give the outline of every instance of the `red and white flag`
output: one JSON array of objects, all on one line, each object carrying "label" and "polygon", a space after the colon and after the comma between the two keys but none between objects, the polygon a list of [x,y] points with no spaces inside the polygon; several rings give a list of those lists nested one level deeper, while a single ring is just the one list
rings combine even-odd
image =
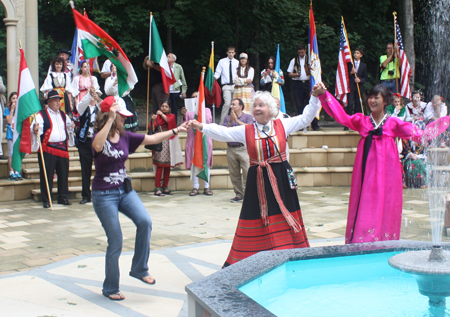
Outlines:
[{"label": "red and white flag", "polygon": [[345,104],[347,104],[347,93],[350,93],[349,74],[348,65],[349,61],[351,64],[352,60],[348,41],[347,34],[343,20],[341,21],[340,44],[338,62],[338,66],[336,76],[336,98],[343,102]]},{"label": "red and white flag", "polygon": [[397,20],[397,18],[394,14],[394,21],[396,30],[395,47],[398,47],[399,51],[399,55],[398,58],[400,62],[399,66],[401,75],[400,82],[400,95],[406,98],[411,99],[411,92],[409,83],[412,72],[411,68],[404,50],[402,38],[399,26]]}]

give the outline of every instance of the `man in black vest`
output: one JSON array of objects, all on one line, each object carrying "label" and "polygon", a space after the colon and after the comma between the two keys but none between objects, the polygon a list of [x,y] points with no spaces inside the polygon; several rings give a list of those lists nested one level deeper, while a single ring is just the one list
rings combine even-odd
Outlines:
[{"label": "man in black vest", "polygon": [[90,178],[91,178],[92,170],[93,157],[91,145],[92,145],[92,139],[94,132],[94,124],[98,110],[98,106],[102,101],[99,97],[95,89],[95,87],[91,86],[89,91],[77,105],[77,110],[80,115],[80,127],[76,134],[76,142],[78,149],[81,167],[82,179],[82,199],[79,204],[85,204],[91,201]]},{"label": "man in black vest", "polygon": [[[364,92],[364,84],[367,80],[368,76],[367,71],[367,67],[365,63],[361,62],[361,58],[363,55],[363,51],[361,48],[357,48],[353,51],[354,63],[354,68],[350,63],[348,64],[350,76],[349,77],[350,89],[350,93],[347,94],[348,101],[348,105],[346,107],[346,112],[348,115],[352,115],[355,113],[362,113],[362,107],[360,97],[361,96],[361,99]],[[359,86],[359,93],[358,90],[357,83]],[[348,130],[348,128],[344,128],[344,130]]]},{"label": "man in black vest", "polygon": [[60,96],[56,91],[52,90],[48,94],[46,101],[48,108],[40,111],[36,116],[31,129],[37,137],[40,137],[47,176],[49,191],[47,191],[42,161],[40,154],[38,156],[40,171],[40,187],[44,208],[49,208],[53,183],[53,178],[55,170],[58,177],[58,204],[71,205],[71,203],[68,199],[68,184],[69,162],[68,145],[69,147],[69,135],[68,128],[73,130],[74,126],[69,117],[60,110]]}]

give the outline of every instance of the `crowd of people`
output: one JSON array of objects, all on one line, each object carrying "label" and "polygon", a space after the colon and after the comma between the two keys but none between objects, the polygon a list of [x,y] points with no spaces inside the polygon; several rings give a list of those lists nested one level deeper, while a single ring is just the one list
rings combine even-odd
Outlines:
[{"label": "crowd of people", "polygon": [[[207,138],[208,167],[213,167],[212,140],[226,142],[229,173],[235,193],[230,202],[243,202],[232,247],[224,265],[228,266],[260,251],[309,247],[298,196],[296,176],[289,162],[288,136],[311,125],[313,130],[320,129],[315,115],[321,107],[347,130],[357,131],[361,136],[353,169],[345,243],[356,243],[400,239],[402,203],[402,188],[426,186],[426,147],[433,143],[446,148],[450,142],[449,126],[450,122],[443,98],[435,95],[429,103],[424,102],[420,91],[413,92],[412,101],[404,105],[404,98],[393,92],[400,73],[396,68],[393,44],[387,44],[387,54],[380,57],[381,83],[371,88],[367,95],[367,103],[371,113],[363,114],[362,96],[367,78],[367,67],[361,60],[365,53],[359,47],[353,51],[354,63],[349,64],[350,90],[345,108],[330,94],[323,83],[315,83],[310,96],[308,56],[305,45],[299,44],[297,56],[290,61],[286,74],[292,79],[295,103],[298,115],[291,117],[280,111],[280,100],[271,95],[272,84],[285,85],[283,70],[275,71],[276,59],[271,55],[260,75],[260,92],[254,89],[255,72],[245,51],[235,60],[236,50],[232,45],[228,47],[227,56],[218,62],[214,76],[222,85],[223,103],[219,124],[214,123],[210,109],[205,109],[206,122],[198,122],[194,111],[183,106],[187,88],[182,66],[176,63],[177,56],[168,53],[168,61],[176,80],[168,93],[164,92],[160,66],[146,58],[142,66],[149,71],[153,113],[148,124],[149,135],[135,133],[138,126],[136,108],[129,92],[119,97],[116,65],[107,60],[103,66],[101,76],[105,81],[103,94],[96,77],[91,74],[87,61],[81,62],[77,71],[69,61],[70,51],[63,48],[53,60],[41,89],[45,96],[45,107],[35,116],[31,126],[33,150],[39,149],[40,185],[44,208],[50,208],[54,171],[58,176],[58,204],[68,205],[69,146],[77,145],[82,173],[82,204],[91,202],[108,238],[103,295],[112,300],[124,300],[119,287],[119,258],[122,247],[122,237],[118,215],[120,211],[136,224],[136,245],[130,275],[147,284],[155,284],[157,280],[149,274],[148,265],[152,224],[150,216],[132,187],[125,166],[126,159],[141,145],[161,145],[152,151],[155,176],[155,195],[161,197],[174,194],[169,188],[170,170],[184,162],[177,133],[187,132],[184,163],[187,170],[191,171],[192,189],[188,196],[199,195],[200,183],[192,165],[195,134],[201,131]],[[11,93],[2,114],[7,123],[8,152],[10,179],[21,179],[20,171],[13,171],[9,163],[12,152],[12,120],[18,94]],[[212,196],[209,168],[208,177],[203,183],[203,195]],[[92,162],[96,168],[91,190]],[[0,80],[0,94],[7,91]],[[191,98],[197,98],[198,92],[194,92]]]}]

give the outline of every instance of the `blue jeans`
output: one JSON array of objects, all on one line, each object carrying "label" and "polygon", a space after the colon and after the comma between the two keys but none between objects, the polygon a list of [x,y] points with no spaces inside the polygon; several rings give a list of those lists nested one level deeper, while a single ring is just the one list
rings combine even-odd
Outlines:
[{"label": "blue jeans", "polygon": [[119,259],[122,249],[123,238],[119,220],[119,211],[121,212],[133,221],[137,228],[135,242],[135,253],[133,257],[130,275],[137,277],[144,277],[149,275],[148,270],[148,262],[150,251],[150,242],[152,227],[152,221],[137,193],[133,189],[130,193],[125,193],[123,186],[119,188],[110,190],[96,190],[92,191],[92,197],[94,209],[105,231],[108,241],[105,263],[105,278],[102,291],[105,296],[119,293],[119,280],[120,276],[119,265]]},{"label": "blue jeans", "polygon": [[396,93],[397,91],[397,84],[395,79],[393,80],[381,80],[381,84],[387,87],[392,93]]}]

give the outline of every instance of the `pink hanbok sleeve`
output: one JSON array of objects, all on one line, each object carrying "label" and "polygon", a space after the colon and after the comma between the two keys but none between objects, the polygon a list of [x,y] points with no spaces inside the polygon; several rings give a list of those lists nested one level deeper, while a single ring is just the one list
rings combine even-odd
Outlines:
[{"label": "pink hanbok sleeve", "polygon": [[[399,137],[405,139],[409,139],[419,143],[423,142],[427,142],[435,138],[449,127],[450,123],[450,117],[446,116],[430,123],[426,126],[425,130],[421,130],[418,126],[410,122],[404,122],[400,120],[395,120],[396,125],[393,129],[394,136]],[[398,119],[396,118],[390,118],[393,119]]]},{"label": "pink hanbok sleeve", "polygon": [[363,127],[363,120],[365,116],[363,114],[359,113],[349,116],[345,111],[339,102],[326,90],[325,94],[319,96],[320,101],[322,106],[325,111],[339,123],[347,127],[352,130],[360,132]]}]

